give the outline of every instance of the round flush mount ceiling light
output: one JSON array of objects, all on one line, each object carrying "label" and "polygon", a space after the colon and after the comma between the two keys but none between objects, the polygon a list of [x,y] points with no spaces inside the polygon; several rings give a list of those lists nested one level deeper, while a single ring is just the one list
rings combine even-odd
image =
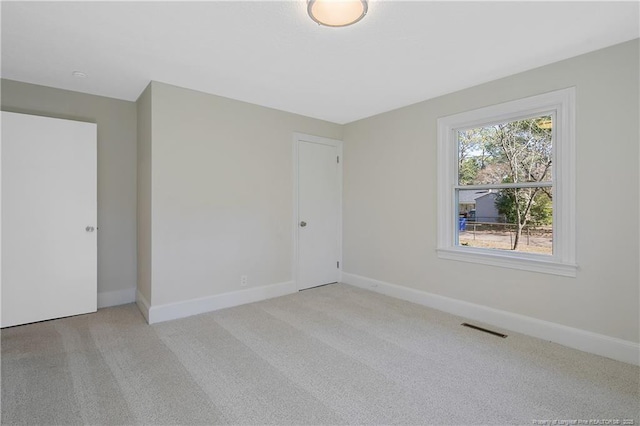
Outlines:
[{"label": "round flush mount ceiling light", "polygon": [[362,19],[366,14],[368,9],[367,0],[308,0],[308,4],[307,11],[312,20],[321,25],[332,27],[342,27],[354,24]]},{"label": "round flush mount ceiling light", "polygon": [[87,74],[83,72],[79,71],[73,71],[71,75],[77,78],[86,78],[87,76]]}]

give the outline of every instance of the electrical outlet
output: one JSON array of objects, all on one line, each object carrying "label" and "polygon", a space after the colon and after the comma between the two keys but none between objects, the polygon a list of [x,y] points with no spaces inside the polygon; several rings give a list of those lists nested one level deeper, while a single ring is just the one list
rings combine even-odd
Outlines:
[{"label": "electrical outlet", "polygon": [[246,275],[242,275],[240,278],[240,286],[245,287],[243,286],[247,286],[248,279]]}]

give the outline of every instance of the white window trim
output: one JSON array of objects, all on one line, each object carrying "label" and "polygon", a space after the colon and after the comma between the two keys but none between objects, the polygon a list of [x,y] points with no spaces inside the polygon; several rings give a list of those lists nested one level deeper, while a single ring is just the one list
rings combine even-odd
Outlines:
[{"label": "white window trim", "polygon": [[[576,234],[575,215],[576,211],[575,138],[575,86],[535,96],[457,114],[438,119],[438,196],[437,200],[438,218],[437,251],[440,258],[574,277],[577,271],[576,256]],[[549,112],[555,114],[553,149],[554,153],[553,162],[554,166],[553,181],[554,190],[553,205],[553,255],[545,255],[503,250],[486,249],[460,246],[456,245],[458,229],[455,219],[457,210],[454,187],[457,183],[458,144],[456,134],[457,129],[471,128],[519,119]]]}]

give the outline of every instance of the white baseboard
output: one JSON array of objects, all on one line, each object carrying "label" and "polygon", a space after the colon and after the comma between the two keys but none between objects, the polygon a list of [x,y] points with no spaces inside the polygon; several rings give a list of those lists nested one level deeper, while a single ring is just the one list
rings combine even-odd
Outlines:
[{"label": "white baseboard", "polygon": [[236,306],[291,294],[298,291],[293,281],[280,283],[252,288],[194,299],[168,304],[153,306],[149,306],[148,302],[138,293],[138,305],[150,324],[181,318],[217,310]]},{"label": "white baseboard", "polygon": [[466,318],[553,342],[576,349],[636,365],[640,365],[640,344],[559,324],[463,301],[418,290],[388,283],[349,273],[342,272],[342,282],[351,285],[446,312]]},{"label": "white baseboard", "polygon": [[106,292],[101,292],[97,294],[97,305],[98,309],[103,308],[131,303],[135,302],[136,298],[136,288],[134,287],[132,288]]}]

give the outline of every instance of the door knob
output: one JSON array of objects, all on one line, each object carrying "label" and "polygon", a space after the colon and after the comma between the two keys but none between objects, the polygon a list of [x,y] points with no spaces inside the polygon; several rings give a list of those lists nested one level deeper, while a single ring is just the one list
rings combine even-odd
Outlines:
[{"label": "door knob", "polygon": [[301,221],[300,223],[300,227],[306,227],[307,225],[308,224],[304,221]]},{"label": "door knob", "polygon": [[85,228],[86,232],[92,232],[94,231],[94,227],[90,226],[88,226]]}]

